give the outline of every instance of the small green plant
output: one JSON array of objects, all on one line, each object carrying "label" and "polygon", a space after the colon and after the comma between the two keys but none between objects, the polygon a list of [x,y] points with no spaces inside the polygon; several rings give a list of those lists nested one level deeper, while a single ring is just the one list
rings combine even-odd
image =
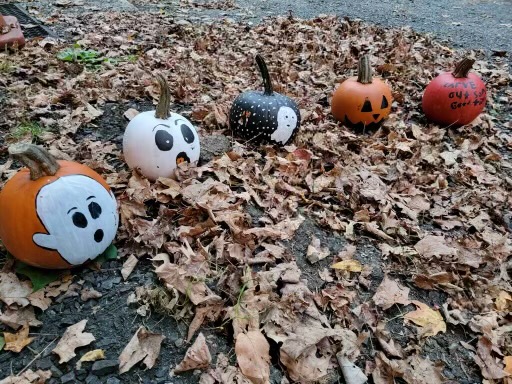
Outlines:
[{"label": "small green plant", "polygon": [[14,69],[13,65],[6,60],[2,60],[1,62],[0,60],[0,73],[8,74],[9,73]]},{"label": "small green plant", "polygon": [[67,48],[63,50],[57,54],[57,58],[63,61],[79,63],[85,65],[91,66],[95,66],[100,64],[104,62],[109,59],[104,58],[100,52],[93,50],[83,49],[80,45],[76,44],[71,47]]},{"label": "small green plant", "polygon": [[11,131],[10,135],[14,140],[19,140],[29,135],[34,139],[39,138],[44,131],[44,128],[39,125],[38,123],[34,122],[23,122]]},{"label": "small green plant", "polygon": [[94,50],[84,49],[78,44],[76,44],[71,47],[67,48],[63,50],[57,54],[57,58],[63,61],[77,63],[90,67],[96,68],[102,64],[107,62],[111,64],[115,65],[121,62],[135,62],[139,58],[135,55],[130,55],[111,58],[104,57],[102,53]]}]

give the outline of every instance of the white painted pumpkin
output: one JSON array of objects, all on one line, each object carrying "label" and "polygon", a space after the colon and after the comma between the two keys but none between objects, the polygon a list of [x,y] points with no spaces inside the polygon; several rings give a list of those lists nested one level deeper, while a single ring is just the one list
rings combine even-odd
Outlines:
[{"label": "white painted pumpkin", "polygon": [[123,139],[123,151],[125,160],[129,167],[138,169],[144,176],[153,181],[160,177],[173,177],[178,164],[185,161],[194,164],[199,160],[200,152],[200,146],[199,137],[192,123],[184,117],[176,113],[169,113],[170,102],[168,85],[164,78],[160,76],[158,78],[161,89],[161,96],[156,111],[148,111],[140,113],[131,120],[126,129]]}]

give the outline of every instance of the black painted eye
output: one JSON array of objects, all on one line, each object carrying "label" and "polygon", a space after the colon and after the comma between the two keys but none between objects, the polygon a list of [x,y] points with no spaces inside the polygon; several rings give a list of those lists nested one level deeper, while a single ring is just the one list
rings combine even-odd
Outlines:
[{"label": "black painted eye", "polygon": [[191,143],[194,141],[194,135],[191,129],[185,124],[181,124],[181,131],[185,141],[190,144]]},{"label": "black painted eye", "polygon": [[88,208],[92,218],[95,219],[96,219],[101,215],[102,211],[100,205],[95,202],[91,202],[88,206]]},{"label": "black painted eye", "polygon": [[162,151],[168,151],[172,149],[173,145],[173,136],[168,132],[164,130],[158,130],[155,135],[155,142],[158,148]]},{"label": "black painted eye", "polygon": [[387,108],[389,104],[388,105],[388,101],[386,97],[384,95],[382,98],[381,108],[384,109],[382,108]]},{"label": "black painted eye", "polygon": [[372,108],[371,103],[369,100],[365,100],[365,101],[361,110],[361,112],[372,112]]},{"label": "black painted eye", "polygon": [[76,227],[81,228],[86,228],[88,223],[86,218],[85,215],[80,212],[75,212],[72,217],[73,223]]}]

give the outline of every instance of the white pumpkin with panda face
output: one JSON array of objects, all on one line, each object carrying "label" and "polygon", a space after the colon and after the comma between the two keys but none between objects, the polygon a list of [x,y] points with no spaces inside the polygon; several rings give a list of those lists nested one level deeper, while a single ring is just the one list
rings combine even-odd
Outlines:
[{"label": "white pumpkin with panda face", "polygon": [[158,79],[161,89],[161,96],[156,111],[148,111],[140,113],[131,120],[126,129],[123,139],[123,152],[125,160],[130,168],[137,169],[150,180],[154,181],[160,177],[173,178],[177,167],[181,162],[197,163],[200,155],[200,146],[199,137],[194,127],[188,119],[176,113],[169,113],[169,107],[170,103],[169,90],[166,80],[159,74]]}]

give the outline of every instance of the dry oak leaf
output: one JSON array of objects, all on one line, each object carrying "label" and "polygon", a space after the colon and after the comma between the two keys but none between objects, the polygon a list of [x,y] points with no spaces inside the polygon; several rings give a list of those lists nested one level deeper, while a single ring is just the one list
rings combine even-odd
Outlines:
[{"label": "dry oak leaf", "polygon": [[18,354],[26,346],[32,342],[35,339],[28,337],[29,333],[29,327],[26,323],[19,332],[12,334],[13,333],[4,332],[5,345],[4,349],[8,351],[12,351]]},{"label": "dry oak leaf", "polygon": [[157,275],[165,284],[170,289],[175,289],[187,296],[194,305],[198,305],[202,303],[220,301],[221,301],[221,298],[213,293],[209,287],[203,282],[198,280],[193,276],[189,276],[186,270],[181,267],[169,262],[167,257],[162,265],[158,266],[155,270]]},{"label": "dry oak leaf", "polygon": [[136,364],[142,360],[148,369],[153,367],[160,353],[161,344],[165,336],[160,334],[149,332],[144,327],[140,327],[122,352],[119,358],[119,371],[121,374],[127,372]]},{"label": "dry oak leaf", "polygon": [[138,261],[137,257],[134,255],[130,255],[128,259],[124,262],[121,272],[121,274],[123,278],[123,280],[127,280],[127,279],[132,272],[136,265],[137,265]]},{"label": "dry oak leaf", "polygon": [[59,364],[65,363],[71,359],[76,356],[75,350],[76,348],[88,345],[92,342],[95,341],[95,337],[90,333],[85,333],[83,332],[87,323],[85,319],[67,328],[62,337],[59,341],[57,345],[52,352],[56,353],[60,357]]},{"label": "dry oak leaf", "polygon": [[88,362],[100,360],[105,358],[104,350],[100,349],[96,349],[88,352],[83,355],[77,363],[76,365],[76,369],[81,369],[82,362]]},{"label": "dry oak leaf", "polygon": [[204,335],[200,332],[195,341],[191,347],[189,347],[183,360],[178,364],[174,370],[174,373],[178,373],[196,369],[207,368],[210,364],[212,359]]},{"label": "dry oak leaf", "polygon": [[496,362],[496,359],[492,355],[493,344],[492,344],[491,340],[484,336],[479,339],[477,346],[477,355],[474,356],[475,362],[480,366],[482,375],[485,378],[491,380],[498,380],[503,378],[508,375],[506,371]]},{"label": "dry oak leaf", "polygon": [[408,297],[410,289],[402,286],[395,281],[391,279],[386,275],[381,283],[377,289],[375,294],[373,298],[374,303],[379,306],[385,310],[389,308],[395,304],[399,304],[408,305],[410,302]]},{"label": "dry oak leaf", "polygon": [[13,273],[8,273],[0,272],[0,300],[8,305],[17,304],[23,307],[29,305],[28,297],[32,292],[32,288],[30,282],[26,281],[20,281],[17,276]]},{"label": "dry oak leaf", "polygon": [[46,296],[46,290],[40,290],[32,293],[28,296],[28,300],[29,300],[31,305],[39,308],[43,311],[44,311],[49,308],[52,302],[51,298],[47,297]]},{"label": "dry oak leaf", "polygon": [[81,290],[81,294],[80,297],[83,302],[87,301],[91,299],[97,299],[102,297],[103,295],[99,292],[92,288],[85,288]]},{"label": "dry oak leaf", "polygon": [[52,376],[52,372],[49,370],[46,371],[38,370],[35,372],[29,369],[22,374],[15,376],[10,376],[0,381],[0,384],[44,384]]},{"label": "dry oak leaf", "polygon": [[421,302],[417,301],[411,301],[419,308],[414,311],[407,313],[404,317],[404,319],[414,322],[417,325],[424,328],[420,335],[424,337],[433,336],[440,332],[446,332],[446,325],[440,312],[432,309],[427,305]]},{"label": "dry oak leaf", "polygon": [[446,244],[446,239],[442,236],[427,235],[423,239],[416,243],[414,247],[420,256],[427,258],[435,257],[450,256],[457,256],[457,249],[450,247]]},{"label": "dry oak leaf", "polygon": [[505,368],[504,371],[510,375],[512,375],[512,356],[505,356],[504,359]]},{"label": "dry oak leaf", "polygon": [[362,266],[360,262],[356,260],[343,260],[339,262],[332,265],[331,268],[343,270],[351,272],[361,272],[362,270]]},{"label": "dry oak leaf", "polygon": [[29,306],[22,308],[17,309],[6,307],[3,313],[0,312],[0,321],[10,327],[16,330],[20,327],[26,324],[37,327],[42,325],[42,322],[36,319],[33,306]]},{"label": "dry oak leaf", "polygon": [[237,361],[241,371],[253,384],[265,384],[269,382],[270,368],[269,364],[270,360],[269,349],[269,344],[264,335],[258,330],[254,331],[250,331],[247,333],[239,333],[236,339],[235,348],[235,352],[237,357]]},{"label": "dry oak leaf", "polygon": [[306,256],[310,262],[311,263],[313,264],[329,256],[330,252],[329,248],[327,247],[322,248],[320,240],[315,236],[313,234],[312,239],[312,240],[307,249]]},{"label": "dry oak leaf", "polygon": [[500,291],[495,303],[498,310],[499,311],[503,311],[512,310],[512,295],[506,291]]}]

